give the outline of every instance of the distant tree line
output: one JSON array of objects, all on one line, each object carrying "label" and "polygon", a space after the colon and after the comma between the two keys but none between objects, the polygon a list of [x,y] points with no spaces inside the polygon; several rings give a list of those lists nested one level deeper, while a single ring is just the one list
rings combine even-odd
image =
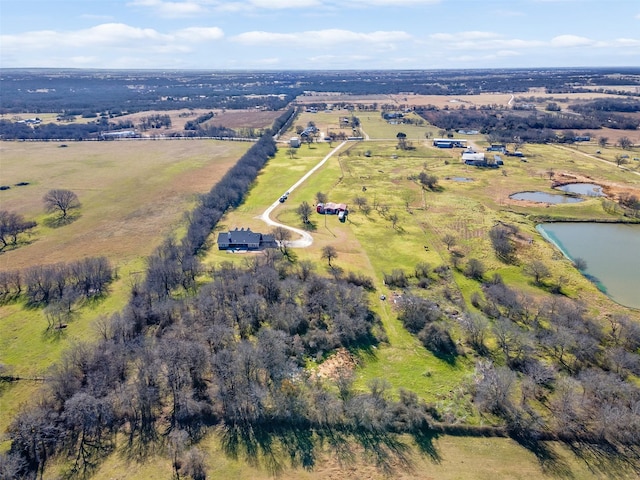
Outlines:
[{"label": "distant tree line", "polygon": [[170,116],[166,114],[152,114],[154,115],[145,116],[140,119],[139,127],[143,130],[165,128],[170,128],[172,123]]},{"label": "distant tree line", "polygon": [[197,117],[195,120],[191,120],[186,122],[184,128],[186,130],[197,130],[201,124],[206,122],[214,117],[214,113],[215,112],[211,111],[207,113]]},{"label": "distant tree line", "polygon": [[596,99],[571,105],[568,106],[568,109],[583,114],[588,114],[595,111],[604,112],[620,112],[627,113],[640,112],[640,101],[636,100],[621,100],[613,98],[606,98],[602,99]]}]

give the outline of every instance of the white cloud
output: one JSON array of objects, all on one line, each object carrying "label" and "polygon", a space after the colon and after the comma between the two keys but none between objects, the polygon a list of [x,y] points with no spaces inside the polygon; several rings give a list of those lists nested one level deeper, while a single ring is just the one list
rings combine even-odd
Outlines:
[{"label": "white cloud", "polygon": [[457,41],[480,40],[493,39],[498,38],[502,35],[492,32],[472,31],[467,32],[449,33],[436,33],[429,36],[434,40],[449,41]]},{"label": "white cloud", "polygon": [[250,0],[249,3],[253,6],[258,8],[269,9],[274,9],[307,8],[321,6],[321,2],[317,0]]},{"label": "white cloud", "polygon": [[134,0],[126,5],[130,6],[151,8],[157,15],[168,18],[185,17],[190,17],[200,15],[206,12],[208,10],[199,2],[190,0],[182,2],[175,2],[160,0]]},{"label": "white cloud", "polygon": [[217,27],[191,27],[164,34],[154,29],[133,27],[122,23],[107,23],[76,31],[60,32],[49,30],[26,32],[20,35],[1,35],[0,40],[4,51],[11,53],[22,51],[46,51],[54,49],[118,48],[134,51],[143,51],[147,48],[151,51],[165,53],[190,51],[192,44],[218,40],[224,37],[223,31]]},{"label": "white cloud", "polygon": [[272,45],[305,46],[309,48],[321,48],[332,45],[360,43],[393,46],[396,42],[408,41],[412,38],[408,33],[400,31],[379,31],[368,33],[362,33],[338,29],[328,29],[323,30],[289,33],[282,33],[258,31],[246,32],[231,38],[233,41],[247,45]]},{"label": "white cloud", "polygon": [[415,6],[437,4],[441,2],[441,0],[351,0],[351,3],[356,4],[362,4],[380,6]]},{"label": "white cloud", "polygon": [[550,43],[553,47],[567,48],[568,47],[577,47],[593,45],[594,42],[588,38],[574,35],[561,35],[553,38]]}]

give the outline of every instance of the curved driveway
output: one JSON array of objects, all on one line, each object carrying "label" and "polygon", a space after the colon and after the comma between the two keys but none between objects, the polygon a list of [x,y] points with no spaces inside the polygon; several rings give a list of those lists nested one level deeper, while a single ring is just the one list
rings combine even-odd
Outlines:
[{"label": "curved driveway", "polygon": [[[270,215],[275,208],[281,203],[277,199],[273,204],[269,206],[259,218],[270,226],[278,227],[279,226],[291,231],[301,236],[302,238],[292,241],[287,242],[287,247],[304,248],[313,244],[313,237],[307,232],[301,229],[285,225],[277,222],[271,219]],[[310,176],[317,170],[342,147],[348,142],[344,141],[328,153],[324,158],[287,190],[291,193],[298,187]]]}]

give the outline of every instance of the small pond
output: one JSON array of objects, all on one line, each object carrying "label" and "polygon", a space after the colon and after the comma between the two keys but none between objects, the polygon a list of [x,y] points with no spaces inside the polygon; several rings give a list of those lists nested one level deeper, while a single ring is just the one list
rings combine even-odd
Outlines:
[{"label": "small pond", "polygon": [[555,204],[570,203],[574,203],[583,202],[582,198],[559,194],[553,194],[537,191],[529,191],[527,192],[520,192],[510,195],[510,199],[529,201],[541,203]]},{"label": "small pond", "polygon": [[540,224],[536,228],[545,238],[557,246],[565,256],[572,260],[579,258],[586,260],[587,268],[583,273],[589,278],[605,293],[615,301],[623,305],[634,308],[640,308],[640,296],[639,292],[640,274],[640,225],[596,223],[552,223]]},{"label": "small pond", "polygon": [[473,178],[465,177],[448,177],[445,179],[459,182],[472,182],[473,180]]},{"label": "small pond", "polygon": [[594,197],[598,196],[605,196],[602,190],[602,186],[596,184],[586,183],[571,183],[555,187],[559,190],[570,193]]}]

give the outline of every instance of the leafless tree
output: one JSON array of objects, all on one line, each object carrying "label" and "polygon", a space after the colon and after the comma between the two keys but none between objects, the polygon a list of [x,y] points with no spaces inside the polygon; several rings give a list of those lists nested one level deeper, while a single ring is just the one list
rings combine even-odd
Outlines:
[{"label": "leafless tree", "polygon": [[20,234],[27,232],[32,229],[37,225],[35,221],[26,221],[23,216],[16,213],[4,210],[0,210],[0,250],[8,246],[9,244],[16,245]]},{"label": "leafless tree", "polygon": [[316,193],[315,198],[317,203],[326,203],[328,200],[328,195],[325,193],[319,191],[319,192]]},{"label": "leafless tree", "polygon": [[624,136],[618,140],[618,144],[622,149],[626,150],[632,147],[633,143],[628,137]]},{"label": "leafless tree", "polygon": [[551,273],[549,269],[544,262],[539,260],[535,260],[529,264],[525,266],[524,271],[526,274],[533,277],[536,284],[540,285],[544,279],[550,277]]},{"label": "leafless tree", "polygon": [[322,248],[322,258],[328,260],[328,264],[331,268],[331,261],[336,258],[338,257],[337,250],[331,245],[327,245]]},{"label": "leafless tree", "polygon": [[454,235],[450,234],[446,234],[442,239],[446,246],[448,251],[457,243],[457,239]]},{"label": "leafless tree", "polygon": [[279,246],[281,251],[286,255],[287,249],[287,244],[291,237],[292,236],[291,231],[281,226],[278,226],[273,229],[272,233]]},{"label": "leafless tree", "polygon": [[66,189],[52,189],[42,198],[47,212],[51,213],[56,212],[60,212],[61,218],[66,219],[71,210],[78,209],[81,205],[77,196],[74,192]]},{"label": "leafless tree", "polygon": [[297,207],[296,212],[304,224],[308,224],[309,222],[309,218],[313,211],[312,207],[305,201],[304,201]]}]

